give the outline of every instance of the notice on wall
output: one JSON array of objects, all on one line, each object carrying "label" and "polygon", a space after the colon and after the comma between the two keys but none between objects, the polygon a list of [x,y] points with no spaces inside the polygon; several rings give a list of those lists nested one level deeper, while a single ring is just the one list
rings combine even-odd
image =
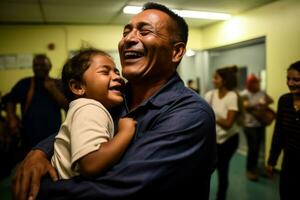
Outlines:
[{"label": "notice on wall", "polygon": [[33,54],[17,54],[17,64],[18,68],[31,68],[32,66],[33,58]]},{"label": "notice on wall", "polygon": [[33,54],[29,54],[30,53],[26,54],[12,54],[0,55],[0,69],[6,69],[4,70],[11,69],[16,69],[31,68],[32,66]]}]

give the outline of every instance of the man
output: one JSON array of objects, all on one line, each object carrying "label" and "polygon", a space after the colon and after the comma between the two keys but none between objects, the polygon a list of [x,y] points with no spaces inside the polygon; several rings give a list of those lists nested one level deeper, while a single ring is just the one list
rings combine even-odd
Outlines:
[{"label": "man", "polygon": [[187,82],[187,87],[196,92],[197,93],[199,93],[199,89],[198,91],[197,87],[195,87],[195,81],[193,79],[189,79]]},{"label": "man", "polygon": [[[8,95],[6,107],[8,124],[10,129],[10,132],[16,134],[20,133],[22,140],[22,151],[24,151],[24,156],[29,152],[32,147],[42,140],[48,137],[59,130],[61,122],[61,108],[67,109],[68,103],[65,97],[59,87],[59,81],[48,76],[52,66],[48,57],[43,54],[37,54],[33,60],[33,70],[34,76],[24,78],[17,82]],[[17,104],[21,104],[21,122],[16,113],[16,108]],[[23,159],[22,154],[20,159]]]},{"label": "man", "polygon": [[162,5],[151,3],[144,5],[144,10],[133,17],[129,24],[124,27],[123,37],[119,43],[119,50],[123,75],[128,81],[125,93],[125,104],[120,109],[114,119],[126,116],[134,118],[138,122],[134,140],[119,162],[95,180],[89,180],[79,177],[69,180],[61,180],[55,183],[46,179],[39,188],[40,178],[47,173],[55,180],[56,175],[47,158],[52,155],[52,142],[45,141],[37,147],[42,150],[32,150],[18,170],[14,183],[14,194],[17,199],[26,199],[28,192],[33,198],[40,188],[39,199],[145,199],[157,197],[177,198],[182,197],[188,198],[193,196],[198,199],[208,199],[211,174],[215,168],[216,159],[215,126],[214,115],[208,104],[195,93],[185,87],[183,82],[176,73],[176,69],[184,54],[188,35],[188,28],[184,20]]}]

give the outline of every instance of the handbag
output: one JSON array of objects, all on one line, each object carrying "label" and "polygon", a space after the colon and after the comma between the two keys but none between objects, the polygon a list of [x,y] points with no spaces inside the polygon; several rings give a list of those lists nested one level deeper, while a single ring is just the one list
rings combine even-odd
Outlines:
[{"label": "handbag", "polygon": [[276,116],[276,112],[268,106],[262,107],[261,106],[254,109],[250,112],[262,125],[267,126],[269,125],[275,120]]}]

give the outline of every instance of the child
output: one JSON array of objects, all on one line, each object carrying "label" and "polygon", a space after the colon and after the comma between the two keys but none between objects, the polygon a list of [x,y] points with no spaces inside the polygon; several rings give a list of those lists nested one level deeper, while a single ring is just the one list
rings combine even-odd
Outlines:
[{"label": "child", "polygon": [[119,131],[113,139],[114,131],[114,127],[112,118],[107,109],[119,105],[123,102],[123,98],[121,90],[124,83],[111,57],[106,53],[102,51],[94,49],[87,49],[82,51],[67,61],[62,70],[62,80],[66,97],[70,102],[69,108],[66,119],[62,125],[58,134],[55,138],[54,149],[54,154],[51,161],[53,166],[57,169],[60,178],[66,179],[80,174],[87,177],[92,177],[96,176],[115,163],[120,157],[130,143],[135,131],[136,121],[130,118],[124,118],[119,120]]}]

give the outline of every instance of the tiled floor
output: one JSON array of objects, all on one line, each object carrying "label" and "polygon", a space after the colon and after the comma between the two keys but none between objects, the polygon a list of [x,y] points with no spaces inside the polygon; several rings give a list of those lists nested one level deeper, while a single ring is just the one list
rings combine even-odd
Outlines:
[{"label": "tiled floor", "polygon": [[10,177],[6,177],[8,178],[2,179],[0,181],[0,200],[11,200],[10,191]]},{"label": "tiled floor", "polygon": [[[271,180],[264,175],[264,171],[262,169],[261,172],[262,176],[260,176],[258,182],[253,182],[248,180],[245,175],[245,164],[246,156],[236,153],[231,161],[230,168],[230,173],[229,188],[227,194],[227,200],[279,200],[278,183],[279,178],[278,174]],[[214,200],[216,195],[217,185],[217,175],[218,174],[214,173],[212,179],[211,185],[210,200]]]},{"label": "tiled floor", "polygon": [[[278,187],[278,175],[272,180],[265,177],[261,177],[257,182],[252,182],[248,180],[245,176],[245,157],[237,152],[232,159],[230,169],[230,185],[228,191],[227,200],[279,200]],[[9,177],[0,181],[0,200],[11,200],[10,193],[10,179]],[[215,198],[217,183],[217,177],[215,172],[212,178],[210,200],[214,200]]]}]

